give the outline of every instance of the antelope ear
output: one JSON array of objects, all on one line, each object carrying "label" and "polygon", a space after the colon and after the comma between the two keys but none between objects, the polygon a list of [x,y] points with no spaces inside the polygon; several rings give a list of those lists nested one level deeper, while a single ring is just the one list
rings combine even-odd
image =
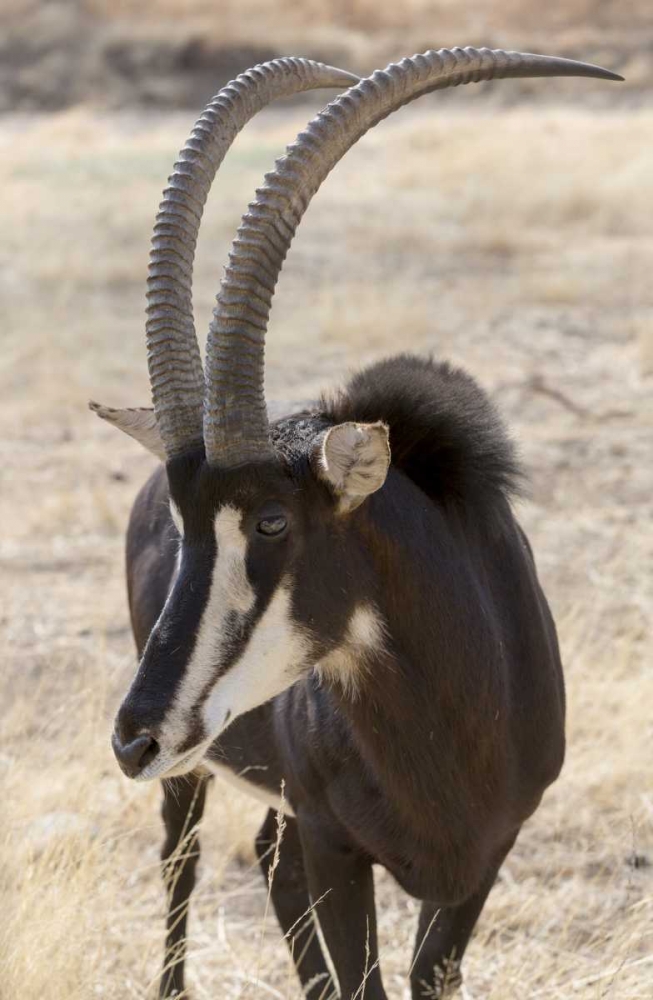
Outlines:
[{"label": "antelope ear", "polygon": [[91,401],[88,407],[100,417],[138,441],[143,447],[162,461],[166,462],[166,452],[160,435],[153,408],[129,408],[119,409],[107,407],[95,402]]},{"label": "antelope ear", "polygon": [[328,484],[339,500],[339,511],[343,513],[351,512],[363,502],[367,496],[381,488],[385,481],[390,463],[389,431],[387,425],[380,422],[369,424],[348,422],[334,426],[320,435],[314,446],[312,456],[312,466],[318,477]]}]

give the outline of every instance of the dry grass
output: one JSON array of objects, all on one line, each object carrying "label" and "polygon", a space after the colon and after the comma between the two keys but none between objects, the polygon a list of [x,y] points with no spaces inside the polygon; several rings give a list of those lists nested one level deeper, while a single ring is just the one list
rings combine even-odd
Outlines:
[{"label": "dry grass", "polygon": [[[644,104],[651,89],[650,50],[653,39],[650,0],[565,0],[543,5],[535,0],[465,0],[404,0],[400,3],[382,0],[219,0],[112,0],[3,0],[0,10],[0,111],[62,108],[91,100],[104,107],[198,107],[207,100],[216,82],[222,84],[248,64],[291,53],[323,59],[365,74],[407,54],[443,46],[482,45],[559,53],[602,63],[625,74],[621,97]],[[565,94],[564,86],[550,80],[545,89],[528,81],[513,81],[511,89],[486,87],[483,99],[514,101],[518,95],[538,99],[544,93]],[[608,100],[604,87],[583,88],[575,100],[596,104]]]},{"label": "dry grass", "polygon": [[[270,336],[270,394],[309,395],[357,363],[406,346],[463,361],[494,393],[518,439],[533,478],[532,496],[521,508],[558,621],[569,683],[569,758],[563,776],[524,831],[488,903],[467,959],[466,1000],[521,1000],[538,997],[623,1000],[650,997],[653,977],[653,800],[650,759],[653,676],[650,667],[652,514],[650,390],[653,322],[650,155],[653,121],[651,113],[580,113],[554,107],[492,116],[474,111],[455,119],[420,108],[378,127],[337,170],[309,212],[283,275]],[[0,172],[5,199],[0,290],[3,306],[0,413],[3,428],[0,503],[3,649],[1,778],[4,803],[0,865],[4,910],[0,938],[1,996],[56,1000],[143,997],[157,973],[161,947],[163,899],[158,870],[158,789],[132,785],[120,776],[109,751],[110,718],[134,668],[122,583],[122,536],[130,503],[151,461],[84,410],[89,395],[117,405],[148,401],[141,327],[148,235],[162,180],[190,123],[187,115],[153,122],[139,135],[130,116],[96,119],[77,111],[53,119],[4,120],[0,134]],[[272,915],[262,929],[266,891],[250,849],[261,808],[216,785],[205,820],[202,876],[192,907],[190,976],[195,998],[297,997],[297,989]],[[262,171],[306,116],[267,113],[240,139],[221,176],[204,228],[197,269],[196,311],[204,331],[228,238]],[[382,874],[378,879],[383,972],[391,996],[404,996],[416,907]]]},{"label": "dry grass", "polygon": [[[112,23],[127,23],[144,26],[148,32],[158,25],[178,25],[180,20],[201,29],[208,36],[219,36],[222,45],[251,43],[253,23],[260,39],[284,39],[290,35],[307,37],[310,45],[325,35],[344,44],[355,44],[355,37],[364,52],[366,46],[418,39],[440,40],[438,44],[460,44],[460,38],[451,40],[455,32],[504,38],[536,33],[539,38],[562,37],[571,45],[599,39],[606,46],[637,32],[650,32],[650,8],[646,0],[569,0],[564,4],[554,3],[544,7],[535,0],[501,0],[500,6],[489,5],[483,0],[469,0],[463,6],[454,0],[405,0],[400,4],[385,0],[284,0],[273,5],[263,0],[247,0],[247,17],[243,17],[243,0],[222,0],[218,10],[212,0],[87,0],[77,3],[78,16],[94,16]],[[6,15],[23,18],[38,5],[39,0],[7,0]]]}]

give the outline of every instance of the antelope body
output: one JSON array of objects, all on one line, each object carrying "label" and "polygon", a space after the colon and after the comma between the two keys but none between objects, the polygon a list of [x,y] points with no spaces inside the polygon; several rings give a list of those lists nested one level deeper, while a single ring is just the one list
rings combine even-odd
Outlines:
[{"label": "antelope body", "polygon": [[436,88],[500,76],[575,75],[615,77],[593,66],[541,56],[457,48],[416,56],[358,83],[314,119],[259,189],[235,240],[209,335],[203,374],[191,311],[192,260],[202,208],[214,174],[238,128],[266,101],[293,90],[352,82],[346,73],[301,60],[278,60],[240,76],[210,103],[180,157],[157,218],[149,277],[147,338],[154,411],[95,409],[164,460],[137,497],[128,531],[127,570],[131,618],[140,657],[138,672],[117,716],[113,744],[119,764],[132,779],[163,779],[169,913],[162,997],[183,993],[186,916],[199,850],[197,831],[211,771],[228,772],[272,805],[256,842],[262,869],[268,873],[277,832],[275,809],[283,782],[286,825],[270,891],[307,997],[353,997],[364,987],[366,1000],[384,1000],[376,936],[372,865],[381,864],[422,904],[411,976],[412,997],[443,996],[460,982],[460,960],[500,865],[564,762],[564,685],[553,621],[536,576],[532,553],[510,507],[520,475],[510,442],[489,400],[469,376],[444,364],[404,354],[372,366],[316,405],[269,422],[263,391],[263,343],[275,282],[302,212],[330,169],[368,128],[403,104]]}]

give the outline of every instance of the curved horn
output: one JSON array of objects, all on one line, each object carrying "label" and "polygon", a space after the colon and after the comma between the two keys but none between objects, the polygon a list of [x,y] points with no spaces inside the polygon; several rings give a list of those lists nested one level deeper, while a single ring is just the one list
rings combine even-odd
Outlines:
[{"label": "curved horn", "polygon": [[157,214],[152,241],[148,276],[146,336],[151,387],[157,421],[168,459],[202,444],[202,412],[204,393],[204,379],[193,319],[191,294],[193,261],[202,212],[214,177],[236,135],[258,111],[273,100],[303,91],[325,87],[348,87],[359,79],[353,74],[306,59],[282,58],[254,67],[227,84],[209,103],[196,123],[174,167]]},{"label": "curved horn", "polygon": [[394,111],[418,97],[435,90],[500,77],[584,76],[618,80],[622,77],[598,67],[566,59],[498,50],[460,48],[427,52],[388,66],[342,94],[310,122],[267,176],[242,221],[231,250],[208,337],[206,361],[207,396],[204,420],[204,440],[209,463],[228,466],[272,456],[264,395],[264,342],[274,289],[286,255],[298,225],[313,195],[336,163],[365,132]]}]

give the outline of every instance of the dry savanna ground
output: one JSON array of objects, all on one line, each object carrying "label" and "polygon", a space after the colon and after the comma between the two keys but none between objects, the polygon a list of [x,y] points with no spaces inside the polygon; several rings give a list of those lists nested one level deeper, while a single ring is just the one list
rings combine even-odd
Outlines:
[{"label": "dry savanna ground", "polygon": [[[0,6],[0,111],[65,108],[89,99],[105,107],[196,107],[205,101],[212,89],[256,62],[291,53],[319,58],[364,74],[408,54],[442,46],[479,45],[559,53],[605,64],[625,74],[620,101],[645,105],[650,81],[652,27],[650,0],[512,0],[400,0],[219,0],[51,0],[4,0]],[[535,101],[544,91],[528,81],[514,81],[509,92],[499,87],[485,89],[486,99],[511,102],[526,94]],[[606,90],[580,91],[574,100],[602,105],[606,100]],[[552,81],[545,92],[566,93],[564,86]]]},{"label": "dry savanna ground", "polygon": [[[353,366],[405,347],[465,364],[491,392],[512,427],[531,477],[531,493],[520,507],[559,626],[569,689],[569,755],[563,775],[524,830],[488,902],[466,960],[465,1000],[645,998],[653,993],[653,784],[651,773],[653,678],[650,661],[652,523],[650,391],[653,374],[653,239],[651,235],[653,115],[643,110],[575,111],[571,83],[567,103],[494,112],[474,104],[458,112],[428,104],[401,113],[366,137],[325,184],[304,222],[281,279],[268,341],[269,395],[304,397],[339,380]],[[0,125],[0,172],[3,196],[0,505],[2,669],[0,993],[9,1000],[122,1000],[150,995],[161,955],[163,900],[159,874],[159,789],[131,784],[121,776],[108,748],[111,717],[135,667],[123,585],[123,535],[130,503],[153,463],[135,445],[87,413],[89,396],[117,406],[148,403],[143,336],[144,277],[150,227],[162,183],[192,120],[188,113],[140,122],[128,114],[102,118],[77,110],[50,118],[4,119]],[[252,841],[262,807],[216,783],[204,823],[202,868],[191,920],[190,979],[195,999],[251,997],[297,998],[298,991],[253,858]],[[205,330],[229,238],[263,170],[305,121],[307,108],[263,114],[240,138],[220,176],[204,223],[196,273],[196,316]],[[379,910],[385,980],[391,997],[403,997],[417,907],[379,872]]]}]

